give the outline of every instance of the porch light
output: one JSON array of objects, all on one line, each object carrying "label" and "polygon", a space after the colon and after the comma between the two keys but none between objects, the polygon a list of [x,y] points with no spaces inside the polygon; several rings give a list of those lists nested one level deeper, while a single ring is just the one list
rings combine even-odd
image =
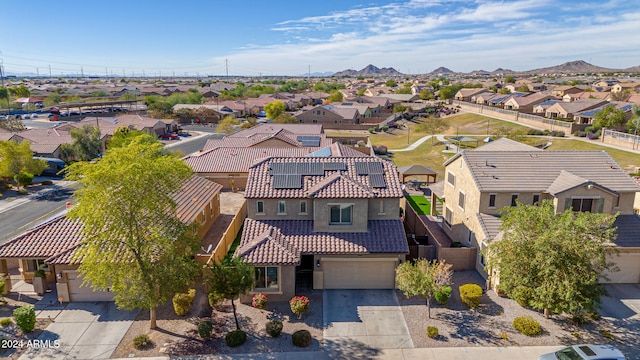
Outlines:
[{"label": "porch light", "polygon": [[321,264],[320,261],[320,260],[319,258],[316,262],[316,266],[319,268]]},{"label": "porch light", "polygon": [[58,280],[62,279],[62,273],[60,272],[59,271],[56,275],[56,277]]}]

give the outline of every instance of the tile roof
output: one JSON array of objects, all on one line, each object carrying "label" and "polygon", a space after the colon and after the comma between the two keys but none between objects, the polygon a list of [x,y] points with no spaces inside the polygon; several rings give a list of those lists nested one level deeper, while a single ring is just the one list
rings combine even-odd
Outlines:
[{"label": "tile roof", "polygon": [[503,192],[509,191],[520,192],[543,192],[547,191],[563,170],[615,192],[638,192],[640,188],[626,172],[605,151],[463,151],[446,162],[445,166],[451,163],[454,159],[461,158],[467,165],[478,188],[482,192],[494,191]]},{"label": "tile roof", "polygon": [[613,225],[617,228],[616,232],[617,236],[615,243],[617,246],[624,247],[640,247],[640,219],[638,215],[632,214],[634,215],[618,215]]},{"label": "tile roof", "polygon": [[59,131],[55,129],[50,128],[48,129],[31,129],[19,132],[19,136],[29,141],[33,144],[38,144],[59,145],[67,143],[72,143],[73,139],[70,134],[66,131]]},{"label": "tile roof", "polygon": [[474,151],[515,151],[519,150],[524,151],[542,151],[544,150],[522,143],[506,138],[500,138],[485,144],[473,150]]},{"label": "tile roof", "polygon": [[251,128],[245,129],[230,135],[227,137],[248,137],[255,134],[260,134],[271,133],[279,130],[284,129],[292,133],[299,135],[318,135],[323,133],[322,124],[261,124]]},{"label": "tile roof", "polygon": [[[490,239],[495,239],[501,231],[500,228],[503,222],[498,215],[495,215],[483,213],[477,213],[477,217],[485,235]],[[478,239],[480,242],[486,239]]]},{"label": "tile roof", "polygon": [[194,175],[182,185],[181,190],[176,194],[173,197],[177,205],[176,212],[178,215],[179,219],[186,223],[192,223],[215,195],[221,191],[222,185],[201,177]]},{"label": "tile roof", "polygon": [[352,255],[382,253],[408,253],[408,247],[402,221],[398,220],[369,220],[367,232],[351,232],[347,233],[331,232],[316,232],[313,228],[313,220],[263,220],[245,219],[241,242],[235,253],[236,256],[241,256],[250,263],[257,264],[297,265],[300,261],[300,254],[321,254]]},{"label": "tile roof", "polygon": [[[360,157],[274,157],[257,161],[250,169],[245,191],[245,198],[311,198],[316,197],[329,198],[399,198],[403,196],[397,169],[392,162],[378,158],[364,155]],[[323,175],[308,175],[303,177],[302,187],[298,189],[273,189],[274,180],[271,171],[271,163],[299,163],[308,164],[339,163],[345,164],[347,170],[324,170]],[[382,188],[372,188],[368,175],[358,175],[356,169],[356,162],[373,163],[381,164],[386,187]]]},{"label": "tile roof", "polygon": [[296,157],[305,156],[317,149],[308,147],[282,148],[252,147],[247,148],[241,147],[222,147],[215,148],[185,157],[184,161],[197,173],[248,173],[250,167],[257,159],[261,159],[272,156],[283,157]]}]

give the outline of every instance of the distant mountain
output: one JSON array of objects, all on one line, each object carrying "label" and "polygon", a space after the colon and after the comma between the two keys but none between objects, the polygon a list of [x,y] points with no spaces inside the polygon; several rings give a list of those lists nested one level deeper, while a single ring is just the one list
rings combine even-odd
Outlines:
[{"label": "distant mountain", "polygon": [[334,77],[354,76],[375,77],[382,76],[386,77],[391,76],[400,76],[403,74],[392,68],[379,68],[371,64],[358,71],[351,69],[341,71],[333,74]]},{"label": "distant mountain", "polygon": [[567,62],[563,64],[550,67],[535,69],[523,72],[529,73],[546,74],[558,74],[563,73],[567,74],[574,73],[594,73],[613,72],[624,71],[620,69],[614,69],[601,67],[593,65],[582,60],[577,60],[575,61]]},{"label": "distant mountain", "polygon": [[454,74],[455,72],[445,67],[443,67],[441,66],[429,73],[429,75],[433,75],[448,74]]}]

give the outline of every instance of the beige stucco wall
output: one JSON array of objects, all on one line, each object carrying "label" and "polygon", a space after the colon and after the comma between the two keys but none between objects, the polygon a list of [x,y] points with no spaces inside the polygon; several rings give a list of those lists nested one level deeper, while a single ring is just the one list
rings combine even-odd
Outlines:
[{"label": "beige stucco wall", "polygon": [[632,214],[635,197],[635,193],[620,193],[619,201],[615,195],[603,190],[595,185],[590,189],[584,186],[580,186],[560,194],[554,199],[554,202],[557,212],[561,212],[565,210],[565,200],[574,197],[591,197],[604,199],[602,213],[615,213],[619,211],[622,214]]},{"label": "beige stucco wall", "polygon": [[260,292],[266,294],[269,302],[289,301],[295,294],[295,266],[279,266],[279,277],[280,289],[276,290],[264,289],[254,289],[257,291],[250,291],[248,294],[241,296],[240,300],[244,303],[251,303],[252,297],[255,294]]},{"label": "beige stucco wall", "polygon": [[[313,203],[313,210],[314,230],[319,231],[363,232],[367,231],[368,219],[367,217],[369,212],[367,199],[316,199]],[[352,215],[352,225],[330,225],[330,211],[329,204],[353,204]]]},{"label": "beige stucco wall", "polygon": [[369,199],[368,210],[368,220],[374,220],[399,219],[400,215],[399,210],[399,198],[380,198],[378,199]]},{"label": "beige stucco wall", "polygon": [[[260,220],[281,220],[285,219],[290,220],[313,220],[313,199],[247,199],[247,216],[250,218]],[[300,213],[300,201],[307,201],[307,214]],[[278,213],[279,205],[279,201],[285,201],[285,207],[286,213],[280,214]],[[262,214],[257,213],[257,205],[258,201],[262,201],[264,204],[264,213]]]},{"label": "beige stucco wall", "polygon": [[[231,190],[231,186],[233,185],[233,191],[242,190],[246,189],[246,184],[248,177],[248,173],[198,173],[198,175],[222,185],[224,190]],[[233,184],[230,182],[233,180]]]},{"label": "beige stucco wall", "polygon": [[[341,123],[343,119],[342,117],[325,109],[321,107],[318,107],[311,110],[303,113],[296,116],[297,119],[302,123],[310,124],[313,123],[313,120],[317,120],[317,123]],[[320,114],[318,116],[318,110],[320,110]]]}]

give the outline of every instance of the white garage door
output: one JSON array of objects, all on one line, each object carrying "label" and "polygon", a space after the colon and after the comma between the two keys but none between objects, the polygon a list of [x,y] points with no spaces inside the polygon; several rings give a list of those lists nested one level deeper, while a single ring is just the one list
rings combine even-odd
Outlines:
[{"label": "white garage door", "polygon": [[69,285],[70,299],[73,302],[92,301],[112,301],[115,294],[111,292],[103,291],[94,291],[91,287],[86,285],[82,286],[81,285],[83,281],[81,276],[79,272],[75,271],[66,272],[68,280]]},{"label": "white garage door", "polygon": [[619,255],[613,255],[607,260],[614,262],[621,271],[607,273],[608,280],[601,280],[605,283],[633,283],[635,284],[640,283],[640,254],[634,253],[619,253]]},{"label": "white garage door", "polygon": [[395,268],[397,263],[397,259],[386,259],[364,260],[356,259],[356,261],[344,261],[344,258],[339,261],[333,261],[330,259],[323,258],[324,280],[324,289],[391,289],[395,288]]}]

